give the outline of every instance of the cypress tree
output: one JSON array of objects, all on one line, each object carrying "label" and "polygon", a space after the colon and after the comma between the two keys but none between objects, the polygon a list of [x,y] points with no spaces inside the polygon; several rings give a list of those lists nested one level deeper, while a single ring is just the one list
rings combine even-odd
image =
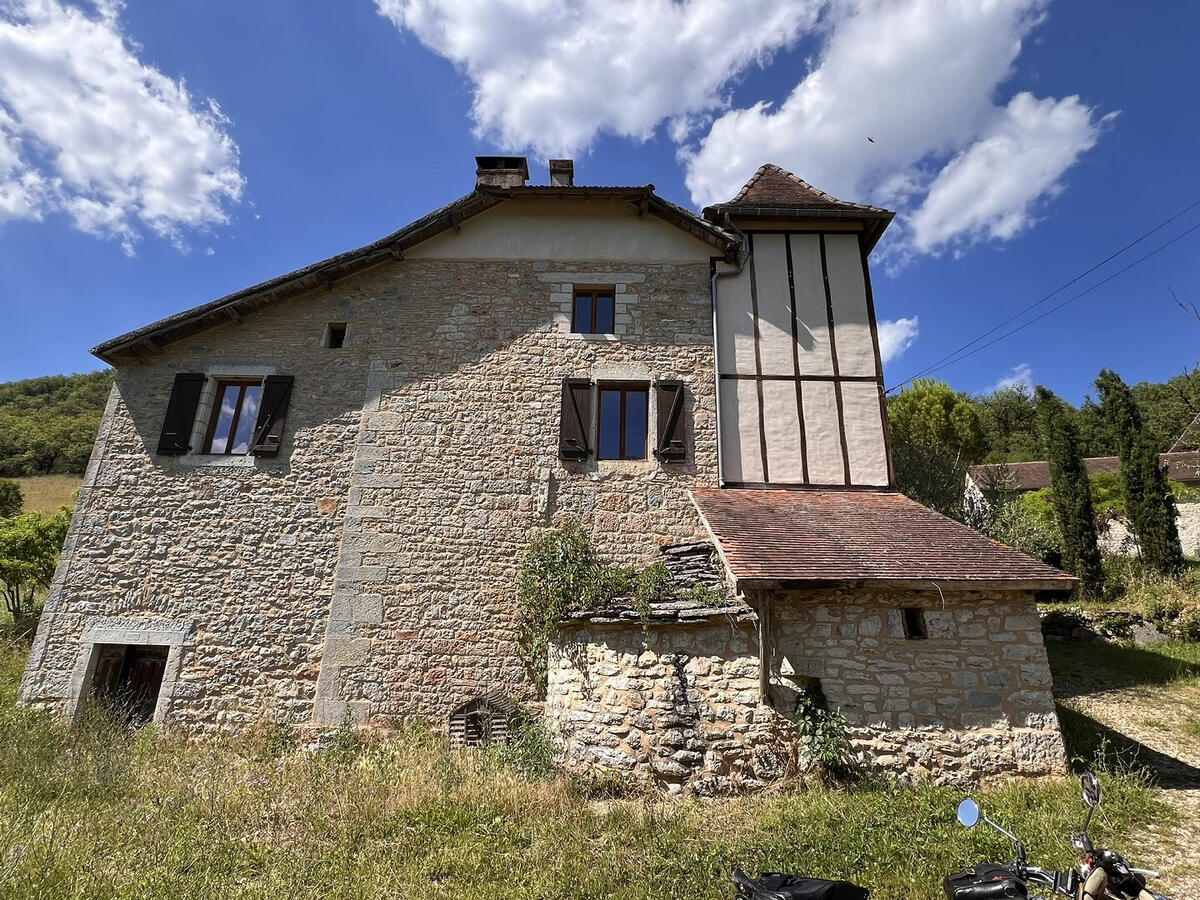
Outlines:
[{"label": "cypress tree", "polygon": [[1035,391],[1039,437],[1050,470],[1052,501],[1062,536],[1064,569],[1080,578],[1082,592],[1087,596],[1098,596],[1102,593],[1104,577],[1097,540],[1096,527],[1088,478],[1080,449],[1078,432],[1064,403],[1051,392],[1040,386]]},{"label": "cypress tree", "polygon": [[1176,522],[1177,512],[1166,474],[1130,389],[1117,374],[1103,369],[1095,383],[1101,398],[1101,410],[1116,443],[1120,460],[1120,472],[1127,516],[1138,539],[1143,561],[1154,570],[1167,575],[1176,575],[1182,570],[1184,563]]}]

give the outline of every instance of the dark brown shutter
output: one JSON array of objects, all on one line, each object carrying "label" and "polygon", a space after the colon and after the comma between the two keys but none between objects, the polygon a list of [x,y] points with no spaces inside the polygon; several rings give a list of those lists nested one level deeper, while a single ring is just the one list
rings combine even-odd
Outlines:
[{"label": "dark brown shutter", "polygon": [[293,384],[293,376],[281,375],[274,375],[265,377],[262,398],[256,425],[254,442],[252,453],[257,456],[274,456],[278,455],[282,440],[284,424]]},{"label": "dark brown shutter", "polygon": [[202,373],[180,373],[175,376],[156,452],[160,455],[178,456],[186,454],[191,449],[189,443],[205,377]]},{"label": "dark brown shutter", "polygon": [[664,462],[680,462],[686,460],[685,429],[685,418],[684,414],[685,396],[684,385],[679,382],[658,382],[656,386],[657,394],[657,457]]},{"label": "dark brown shutter", "polygon": [[592,397],[591,384],[588,380],[566,378],[563,383],[559,451],[560,458],[571,460],[582,460],[590,457],[590,448],[588,440]]}]

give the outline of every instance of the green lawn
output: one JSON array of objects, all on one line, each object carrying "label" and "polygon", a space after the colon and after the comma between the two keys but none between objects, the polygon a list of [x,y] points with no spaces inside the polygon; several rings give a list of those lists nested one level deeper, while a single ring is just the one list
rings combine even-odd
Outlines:
[{"label": "green lawn", "polygon": [[[732,866],[856,879],[881,900],[939,898],[942,875],[971,863],[1010,855],[1006,841],[982,828],[967,832],[954,821],[954,808],[963,795],[955,789],[877,784],[850,789],[789,789],[717,801],[663,801],[656,797],[598,803],[566,777],[524,778],[496,756],[474,751],[452,752],[429,734],[415,733],[314,754],[283,750],[278,729],[203,745],[149,732],[128,735],[98,719],[72,731],[13,702],[26,650],[12,643],[0,644],[0,898],[26,898],[337,898],[414,897],[729,898]],[[1073,859],[1066,837],[1079,824],[1081,807],[1074,778],[993,788],[977,795],[986,812],[1024,837],[1036,862],[1062,867]],[[1093,830],[1097,839],[1121,846],[1127,835],[1152,819],[1169,817],[1155,793],[1133,776],[1106,777],[1106,802]]]}]

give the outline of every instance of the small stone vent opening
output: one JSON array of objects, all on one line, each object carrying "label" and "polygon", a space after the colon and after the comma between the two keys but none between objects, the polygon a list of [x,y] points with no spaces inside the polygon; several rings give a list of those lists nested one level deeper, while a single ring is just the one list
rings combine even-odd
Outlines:
[{"label": "small stone vent opening", "polygon": [[505,743],[509,740],[510,725],[517,710],[512,703],[493,697],[482,697],[469,701],[451,712],[449,723],[450,746],[457,748],[468,747],[484,747]]}]

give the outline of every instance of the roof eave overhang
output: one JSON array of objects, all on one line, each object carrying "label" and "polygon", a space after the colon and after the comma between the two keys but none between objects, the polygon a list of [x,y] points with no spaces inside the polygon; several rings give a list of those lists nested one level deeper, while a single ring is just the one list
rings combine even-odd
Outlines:
[{"label": "roof eave overhang", "polygon": [[331,289],[336,281],[378,264],[403,259],[404,251],[453,228],[459,228],[464,221],[513,198],[588,198],[630,201],[640,216],[650,212],[715,247],[727,260],[734,257],[740,240],[736,236],[657,196],[652,185],[622,188],[537,186],[504,188],[483,186],[382,239],[244,289],[155,322],[97,345],[90,352],[106,363],[115,366],[143,361],[147,356],[158,353],[164,345],[227,322],[234,321],[262,306],[322,288]]},{"label": "roof eave overhang", "polygon": [[1072,577],[1019,579],[955,579],[903,578],[769,578],[758,576],[741,578],[735,576],[738,590],[777,590],[781,591],[846,588],[878,588],[899,590],[946,591],[1060,592],[1069,594],[1077,585],[1077,579]]},{"label": "roof eave overhang", "polygon": [[831,219],[844,219],[863,222],[864,238],[866,249],[870,253],[896,215],[893,211],[881,209],[852,209],[832,207],[753,206],[717,204],[704,209],[703,214],[708,221],[721,221],[728,217],[733,218],[792,219],[801,220],[818,218]]}]

